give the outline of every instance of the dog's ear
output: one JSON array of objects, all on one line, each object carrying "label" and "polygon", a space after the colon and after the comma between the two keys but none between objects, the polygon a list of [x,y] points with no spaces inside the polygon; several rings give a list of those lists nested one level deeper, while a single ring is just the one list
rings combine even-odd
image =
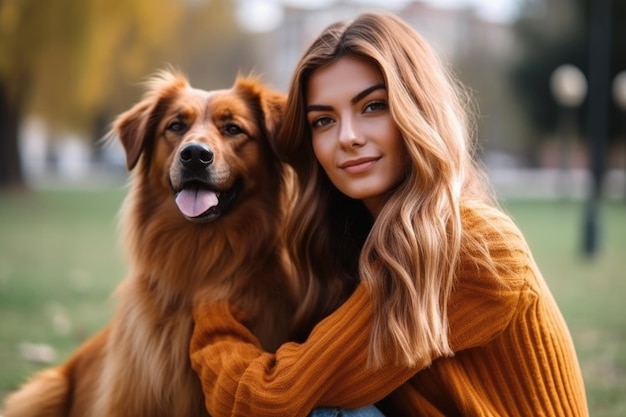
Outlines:
[{"label": "dog's ear", "polygon": [[189,87],[186,77],[180,71],[171,68],[159,71],[149,78],[145,84],[147,90],[143,100],[125,112],[119,115],[113,125],[113,130],[123,145],[126,155],[126,164],[129,171],[135,167],[150,138],[154,135],[155,124],[159,121],[170,102],[181,90]]},{"label": "dog's ear", "polygon": [[273,90],[261,82],[258,77],[252,76],[238,76],[235,82],[235,88],[246,95],[245,96],[257,102],[260,108],[262,120],[258,120],[265,126],[265,132],[270,139],[275,137],[278,133],[280,126],[284,109],[286,104],[286,95],[280,92]]},{"label": "dog's ear", "polygon": [[118,116],[114,123],[114,131],[122,144],[124,148],[126,156],[126,166],[129,171],[133,169],[138,161],[147,139],[147,125],[153,105],[152,101],[144,100]]},{"label": "dog's ear", "polygon": [[279,131],[286,103],[286,97],[284,94],[270,90],[262,90],[260,97],[260,101],[265,120],[265,124],[269,138],[275,138]]}]

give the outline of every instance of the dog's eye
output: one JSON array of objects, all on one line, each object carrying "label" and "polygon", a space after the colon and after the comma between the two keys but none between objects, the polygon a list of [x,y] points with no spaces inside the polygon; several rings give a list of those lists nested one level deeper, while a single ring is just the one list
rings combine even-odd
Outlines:
[{"label": "dog's eye", "polygon": [[166,130],[176,133],[182,133],[186,128],[186,124],[180,121],[174,121],[167,125]]},{"label": "dog's eye", "polygon": [[244,130],[239,126],[235,124],[231,123],[225,125],[223,129],[226,135],[231,136],[236,136],[240,134],[244,133]]}]

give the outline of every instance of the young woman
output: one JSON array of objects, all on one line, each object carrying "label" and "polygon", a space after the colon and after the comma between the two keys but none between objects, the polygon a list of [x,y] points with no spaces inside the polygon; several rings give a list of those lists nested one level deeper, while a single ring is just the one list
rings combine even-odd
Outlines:
[{"label": "young woman", "polygon": [[583,416],[588,414],[582,376],[568,329],[520,231],[490,196],[483,173],[474,162],[464,95],[422,38],[398,17],[382,13],[365,13],[350,23],[337,23],[327,28],[303,55],[292,79],[282,133],[275,149],[298,173],[299,195],[287,232],[292,241],[291,254],[305,290],[302,305],[295,320],[300,342],[284,344],[274,355],[261,350],[255,337],[247,329],[245,312],[235,311],[222,301],[195,310],[196,325],[191,344],[191,361],[202,382],[208,410],[214,416],[303,416],[320,407],[355,409],[376,403],[388,416],[536,416]]}]

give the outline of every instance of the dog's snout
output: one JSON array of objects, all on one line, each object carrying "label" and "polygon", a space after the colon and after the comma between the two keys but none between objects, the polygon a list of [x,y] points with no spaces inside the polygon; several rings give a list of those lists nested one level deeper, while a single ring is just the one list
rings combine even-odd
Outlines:
[{"label": "dog's snout", "polygon": [[179,156],[180,162],[186,167],[192,169],[202,169],[213,163],[214,155],[212,149],[205,145],[197,143],[191,143],[184,146],[181,150]]}]

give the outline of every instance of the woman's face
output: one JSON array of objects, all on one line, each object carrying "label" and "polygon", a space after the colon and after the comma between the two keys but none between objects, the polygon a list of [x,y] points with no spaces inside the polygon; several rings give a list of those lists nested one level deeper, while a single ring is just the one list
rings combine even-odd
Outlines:
[{"label": "woman's face", "polygon": [[307,118],[311,130],[313,151],[317,159],[331,181],[339,190],[350,198],[362,200],[370,212],[376,216],[384,204],[386,194],[405,177],[408,158],[403,146],[401,133],[394,121],[389,110],[388,95],[383,76],[377,66],[365,59],[346,56],[314,71],[309,78],[307,89]]}]

